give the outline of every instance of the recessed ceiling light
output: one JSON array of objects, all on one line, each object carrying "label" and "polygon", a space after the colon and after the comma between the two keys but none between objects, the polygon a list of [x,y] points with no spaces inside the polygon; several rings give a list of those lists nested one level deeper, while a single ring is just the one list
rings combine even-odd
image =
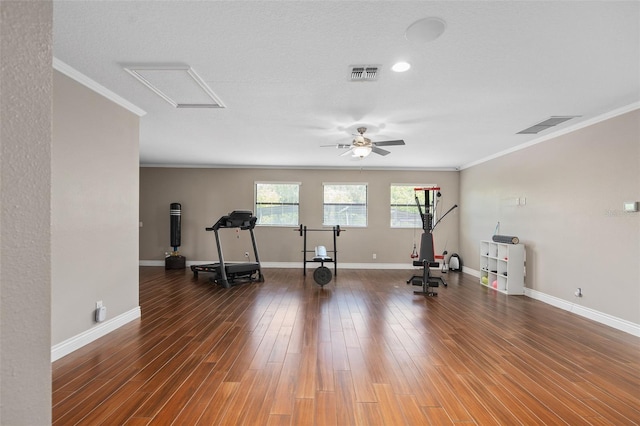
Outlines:
[{"label": "recessed ceiling light", "polygon": [[404,72],[410,69],[411,65],[409,63],[405,62],[397,62],[392,66],[392,70],[396,72]]},{"label": "recessed ceiling light", "polygon": [[444,31],[446,27],[446,23],[442,19],[434,17],[427,17],[429,18],[424,18],[415,22],[409,26],[405,33],[405,37],[408,41],[418,44],[430,42],[438,38]]}]

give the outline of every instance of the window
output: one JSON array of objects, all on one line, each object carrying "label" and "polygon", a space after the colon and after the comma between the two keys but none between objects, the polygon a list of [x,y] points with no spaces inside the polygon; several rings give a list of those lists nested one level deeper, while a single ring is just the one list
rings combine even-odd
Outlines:
[{"label": "window", "polygon": [[337,225],[355,227],[367,227],[367,184],[329,184],[325,183],[323,186],[323,225],[330,226]]},{"label": "window", "polygon": [[[420,187],[430,187],[435,185],[413,184],[392,184],[390,188],[390,224],[391,228],[422,228],[422,221],[415,200],[416,193],[413,188]],[[424,202],[424,196],[418,193],[418,197],[423,213],[426,212]]]},{"label": "window", "polygon": [[257,220],[257,225],[268,226],[297,226],[299,223],[299,191],[300,183],[255,183],[255,208]]}]

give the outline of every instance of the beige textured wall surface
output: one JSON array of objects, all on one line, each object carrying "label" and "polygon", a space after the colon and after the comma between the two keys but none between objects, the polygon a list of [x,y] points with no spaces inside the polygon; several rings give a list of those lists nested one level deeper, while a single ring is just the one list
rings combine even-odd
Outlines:
[{"label": "beige textured wall surface", "polygon": [[107,320],[138,307],[138,201],[139,179],[138,167],[139,147],[139,117],[129,111],[60,73],[54,71],[53,90],[52,209],[52,344],[57,344],[95,326],[93,314],[97,301],[102,301],[107,308]]},{"label": "beige textured wall surface", "polygon": [[0,425],[46,425],[51,423],[50,304],[51,265],[50,248],[50,194],[51,124],[52,3],[48,1],[29,2],[19,1],[1,1],[0,7],[0,266]]},{"label": "beige textured wall surface", "polygon": [[[528,288],[638,324],[640,319],[640,213],[625,213],[622,206],[624,201],[640,201],[640,111],[636,110],[461,171],[461,190],[460,243],[465,265],[477,271],[479,267],[479,240],[491,239],[496,223],[500,222],[500,234],[518,236],[526,246],[527,272],[525,284]],[[577,298],[573,294],[579,286],[585,297]],[[526,205],[517,205],[515,199],[525,197]]]},{"label": "beige textured wall surface", "polygon": [[[254,210],[254,182],[300,182],[300,223],[310,228],[322,228],[322,183],[368,183],[368,226],[364,228],[349,228],[337,238],[339,263],[387,263],[406,264],[410,270],[414,237],[419,245],[421,230],[419,222],[416,229],[390,229],[390,187],[391,183],[436,184],[442,188],[439,209],[443,212],[458,202],[458,172],[441,171],[437,172],[403,171],[259,169],[202,169],[152,168],[142,167],[140,171],[140,219],[143,223],[140,233],[140,260],[163,260],[165,252],[170,251],[169,222],[169,205],[173,202],[182,203],[182,245],[179,251],[190,261],[217,261],[214,235],[203,228],[212,225],[222,216],[234,210]],[[301,267],[303,240],[293,228],[273,227],[257,227],[255,231],[261,262],[299,262]],[[435,231],[436,251],[441,252],[446,247],[450,254],[458,249],[458,208],[439,224]],[[225,260],[241,260],[245,251],[251,251],[248,232],[236,234],[233,230],[220,230]],[[332,242],[331,232],[308,233],[308,246],[324,245],[330,250]],[[377,259],[372,258],[375,252]]]}]

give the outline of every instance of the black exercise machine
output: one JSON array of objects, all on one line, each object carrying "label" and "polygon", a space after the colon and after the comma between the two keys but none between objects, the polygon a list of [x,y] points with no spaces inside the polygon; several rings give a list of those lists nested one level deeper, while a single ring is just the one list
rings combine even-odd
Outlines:
[{"label": "black exercise machine", "polygon": [[426,188],[415,188],[415,192],[424,191],[425,201],[425,212],[422,211],[421,205],[417,193],[415,199],[422,222],[423,232],[421,237],[420,252],[419,257],[413,261],[413,266],[422,268],[422,275],[413,275],[406,283],[422,287],[422,291],[414,291],[414,294],[418,294],[428,296],[437,296],[437,292],[433,289],[437,287],[441,284],[446,287],[448,283],[440,276],[432,276],[430,269],[439,267],[440,265],[435,258],[443,258],[448,253],[444,251],[442,256],[436,256],[434,247],[433,232],[438,223],[449,213],[459,206],[455,205],[450,209],[438,220],[434,221],[437,202],[437,197],[441,196],[439,187],[430,187]]},{"label": "black exercise machine", "polygon": [[[294,229],[294,231],[298,231],[301,237],[303,235],[303,275],[306,276],[306,265],[310,262],[320,263],[320,266],[315,270],[313,275],[315,282],[322,287],[331,281],[332,277],[331,271],[328,267],[324,266],[324,263],[333,263],[334,267],[334,273],[337,277],[337,251],[336,247],[337,237],[339,237],[341,232],[344,232],[339,225],[334,226],[330,229],[311,229],[301,224],[298,229]],[[314,250],[307,250],[307,231],[320,232],[324,232],[329,231],[333,233],[333,249],[329,253],[333,253],[333,257],[327,255],[326,247],[322,246],[316,246]],[[314,256],[310,259],[307,258],[307,253],[314,253]]]},{"label": "black exercise machine", "polygon": [[[239,210],[222,217],[211,227],[207,227],[205,231],[214,231],[219,259],[218,263],[199,265],[192,265],[191,269],[196,279],[199,272],[206,272],[215,274],[210,279],[222,285],[226,288],[230,288],[232,284],[243,282],[252,282],[256,281],[263,282],[264,278],[261,269],[257,247],[253,230],[255,226],[257,219],[251,211],[245,211]],[[241,230],[248,230],[250,233],[254,254],[255,262],[237,263],[225,263],[218,232],[222,228],[238,228]]]},{"label": "black exercise machine", "polygon": [[437,287],[441,284],[446,287],[447,285],[446,281],[440,276],[431,276],[430,268],[434,267],[436,268],[440,266],[439,262],[435,261],[433,246],[433,234],[429,232],[424,232],[421,237],[421,242],[419,258],[413,261],[413,266],[422,267],[422,275],[413,275],[407,282],[407,284],[422,286],[422,291],[414,291],[414,294],[417,294],[429,296],[437,296],[437,292],[432,289]]}]

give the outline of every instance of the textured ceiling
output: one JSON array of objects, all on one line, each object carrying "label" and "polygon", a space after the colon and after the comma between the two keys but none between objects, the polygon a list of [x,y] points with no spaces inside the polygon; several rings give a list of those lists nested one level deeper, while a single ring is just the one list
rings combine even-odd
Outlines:
[{"label": "textured ceiling", "polygon": [[[275,1],[54,1],[54,56],[147,112],[141,119],[140,162],[144,165],[216,166],[411,168],[415,169],[460,168],[611,111],[640,102],[640,3],[636,1],[544,1],[484,2],[432,1]],[[175,109],[123,70],[123,64],[184,63],[191,65],[227,107],[223,109]],[[320,145],[351,142],[357,126],[369,127],[367,136],[373,140],[404,139],[407,145],[387,147],[391,154],[385,157],[373,154],[362,161],[339,155],[342,151]],[[419,44],[408,41],[403,33],[414,21],[427,17],[439,17],[447,23],[445,33],[433,42]],[[576,115],[581,116],[537,135],[515,134],[553,115]],[[376,82],[349,82],[350,65],[375,64],[382,68]],[[393,73],[389,67],[398,60],[410,61],[412,68],[404,73]]]}]

